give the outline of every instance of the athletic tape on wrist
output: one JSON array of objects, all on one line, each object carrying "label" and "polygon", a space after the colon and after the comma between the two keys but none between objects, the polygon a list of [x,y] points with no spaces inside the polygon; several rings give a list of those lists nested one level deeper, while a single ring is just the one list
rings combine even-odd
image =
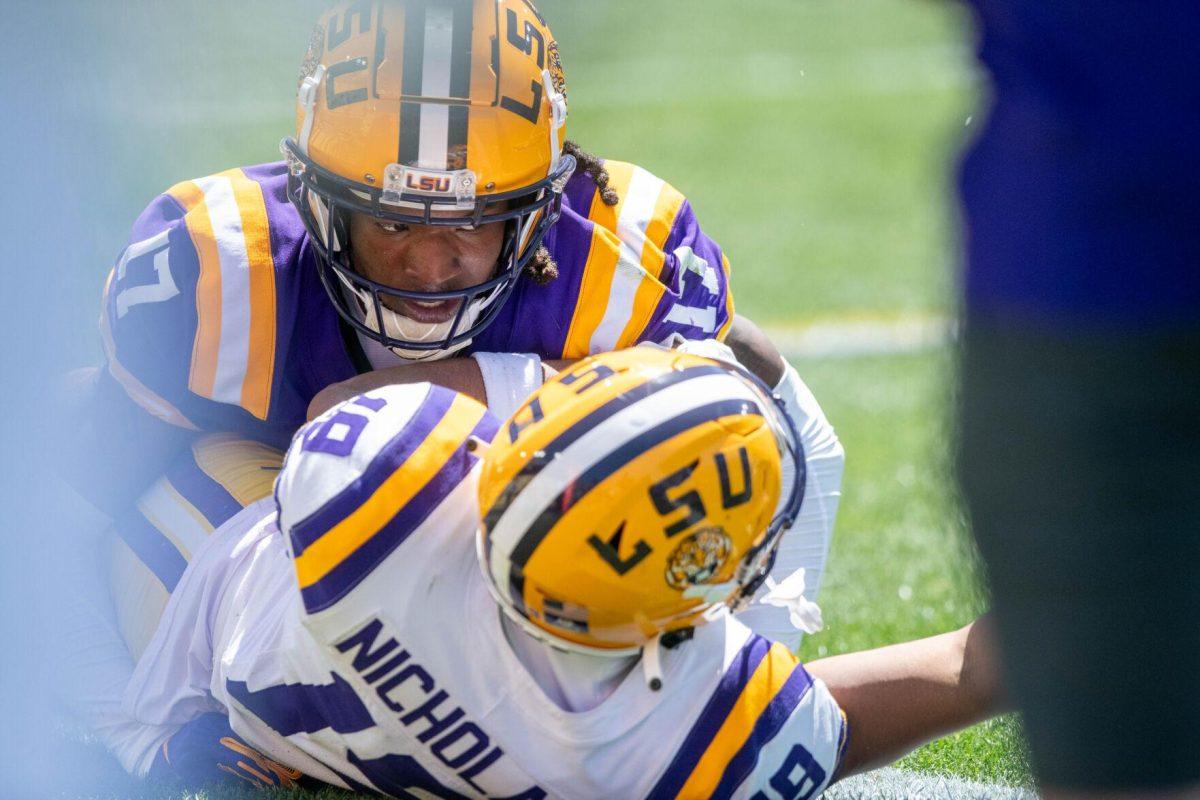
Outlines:
[{"label": "athletic tape on wrist", "polygon": [[544,375],[541,359],[535,354],[473,353],[472,357],[477,362],[482,375],[489,410],[502,419],[509,417],[526,400],[530,394],[542,385]]}]

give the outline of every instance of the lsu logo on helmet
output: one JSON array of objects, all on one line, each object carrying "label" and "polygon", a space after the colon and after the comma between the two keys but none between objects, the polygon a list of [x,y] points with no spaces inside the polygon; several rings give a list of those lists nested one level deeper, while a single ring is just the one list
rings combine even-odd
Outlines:
[{"label": "lsu logo on helmet", "polygon": [[749,599],[769,570],[779,538],[797,514],[804,490],[803,454],[789,419],[764,386],[736,368],[696,356],[646,347],[591,357],[545,383],[509,421],[485,455],[479,488],[482,517],[480,555],[490,588],[507,615],[533,634],[558,646],[589,652],[632,652],[660,634],[695,626],[706,612],[723,605],[736,608]]}]

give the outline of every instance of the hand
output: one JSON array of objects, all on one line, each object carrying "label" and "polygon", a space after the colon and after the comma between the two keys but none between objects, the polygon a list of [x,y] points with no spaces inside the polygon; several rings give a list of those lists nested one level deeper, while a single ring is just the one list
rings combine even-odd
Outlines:
[{"label": "hand", "polygon": [[699,356],[727,364],[733,365],[740,369],[744,369],[731,348],[725,344],[715,339],[693,340],[686,339],[676,333],[669,339],[661,343],[646,341],[638,343],[637,347],[680,352]]},{"label": "hand", "polygon": [[149,777],[156,780],[173,779],[190,786],[218,783],[229,784],[236,780],[245,781],[259,788],[274,787],[297,788],[303,776],[299,771],[287,767],[267,757],[250,746],[233,731],[225,714],[213,712],[199,717],[188,723],[163,744],[150,770]]},{"label": "hand", "polygon": [[715,339],[708,339],[704,340],[687,340],[677,345],[675,349],[679,352],[687,353],[711,359],[720,362],[733,365],[740,369],[744,369],[731,348],[725,344]]}]

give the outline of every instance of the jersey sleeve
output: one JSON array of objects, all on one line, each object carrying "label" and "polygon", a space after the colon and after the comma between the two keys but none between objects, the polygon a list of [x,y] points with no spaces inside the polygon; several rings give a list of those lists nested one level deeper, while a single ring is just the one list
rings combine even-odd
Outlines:
[{"label": "jersey sleeve", "polygon": [[274,381],[276,340],[275,276],[270,228],[262,186],[237,169],[178,185],[156,198],[135,223],[131,239],[106,281],[100,324],[107,369],[137,406],[172,425],[195,430],[239,429],[268,418]]},{"label": "jersey sleeve", "polygon": [[674,339],[725,339],[734,316],[734,305],[730,282],[730,262],[722,249],[702,231],[691,204],[684,201],[669,238],[663,248],[664,265],[659,277],[665,291],[639,341],[667,343]]},{"label": "jersey sleeve", "polygon": [[834,777],[847,739],[845,716],[822,682],[813,678],[795,656],[783,645],[748,632],[743,626],[729,619],[724,673],[648,798],[748,798],[752,800],[806,800],[821,793]]},{"label": "jersey sleeve", "polygon": [[[804,568],[804,595],[811,603],[817,601],[833,534],[840,501],[845,461],[845,451],[834,429],[812,393],[791,364],[786,363],[784,376],[774,389],[785,405],[800,434],[806,472],[803,505],[793,524],[782,536],[771,573],[776,583],[782,583],[798,569]],[[738,614],[739,620],[760,634],[789,645],[794,649],[799,647],[801,633],[791,622],[789,609],[757,602]],[[763,587],[760,598],[767,590]]]},{"label": "jersey sleeve", "polygon": [[562,356],[569,359],[628,347],[644,341],[662,342],[680,337],[687,339],[724,338],[733,317],[733,301],[729,286],[729,262],[719,246],[702,231],[692,206],[678,190],[641,167],[622,162],[605,161],[610,186],[620,198],[615,206],[604,204],[596,191],[587,210],[592,235],[577,298]]}]

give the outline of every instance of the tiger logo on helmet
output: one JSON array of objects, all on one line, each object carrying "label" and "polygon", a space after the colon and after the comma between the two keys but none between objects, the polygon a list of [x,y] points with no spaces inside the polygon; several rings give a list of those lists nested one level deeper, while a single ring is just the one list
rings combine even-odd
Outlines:
[{"label": "tiger logo on helmet", "polygon": [[[320,277],[338,312],[353,328],[407,358],[443,357],[463,348],[496,317],[550,227],[559,217],[563,190],[575,167],[574,157],[563,153],[567,112],[565,79],[553,34],[530,0],[386,0],[377,3],[343,2],[321,17],[304,60],[298,93],[296,134],[280,146],[289,164],[289,198],[298,209],[317,252]],[[354,270],[347,222],[354,213],[397,224],[475,228],[495,222],[505,222],[504,241],[493,276],[478,285],[447,291],[410,291],[375,282]],[[424,303],[454,301],[458,306],[449,319],[434,323],[417,321],[392,308],[405,301]]]},{"label": "tiger logo on helmet", "polygon": [[479,488],[481,520],[479,554],[488,586],[506,615],[534,636],[559,648],[597,654],[631,654],[661,635],[690,628],[721,606],[736,610],[748,603],[769,572],[780,538],[798,513],[804,490],[804,456],[793,423],[767,388],[738,368],[693,355],[643,346],[583,360],[543,385],[504,426],[484,456]]},{"label": "tiger logo on helmet", "polygon": [[702,528],[682,541],[675,549],[669,558],[665,575],[668,585],[677,589],[708,583],[725,564],[732,548],[732,540],[722,529],[715,527]]}]

